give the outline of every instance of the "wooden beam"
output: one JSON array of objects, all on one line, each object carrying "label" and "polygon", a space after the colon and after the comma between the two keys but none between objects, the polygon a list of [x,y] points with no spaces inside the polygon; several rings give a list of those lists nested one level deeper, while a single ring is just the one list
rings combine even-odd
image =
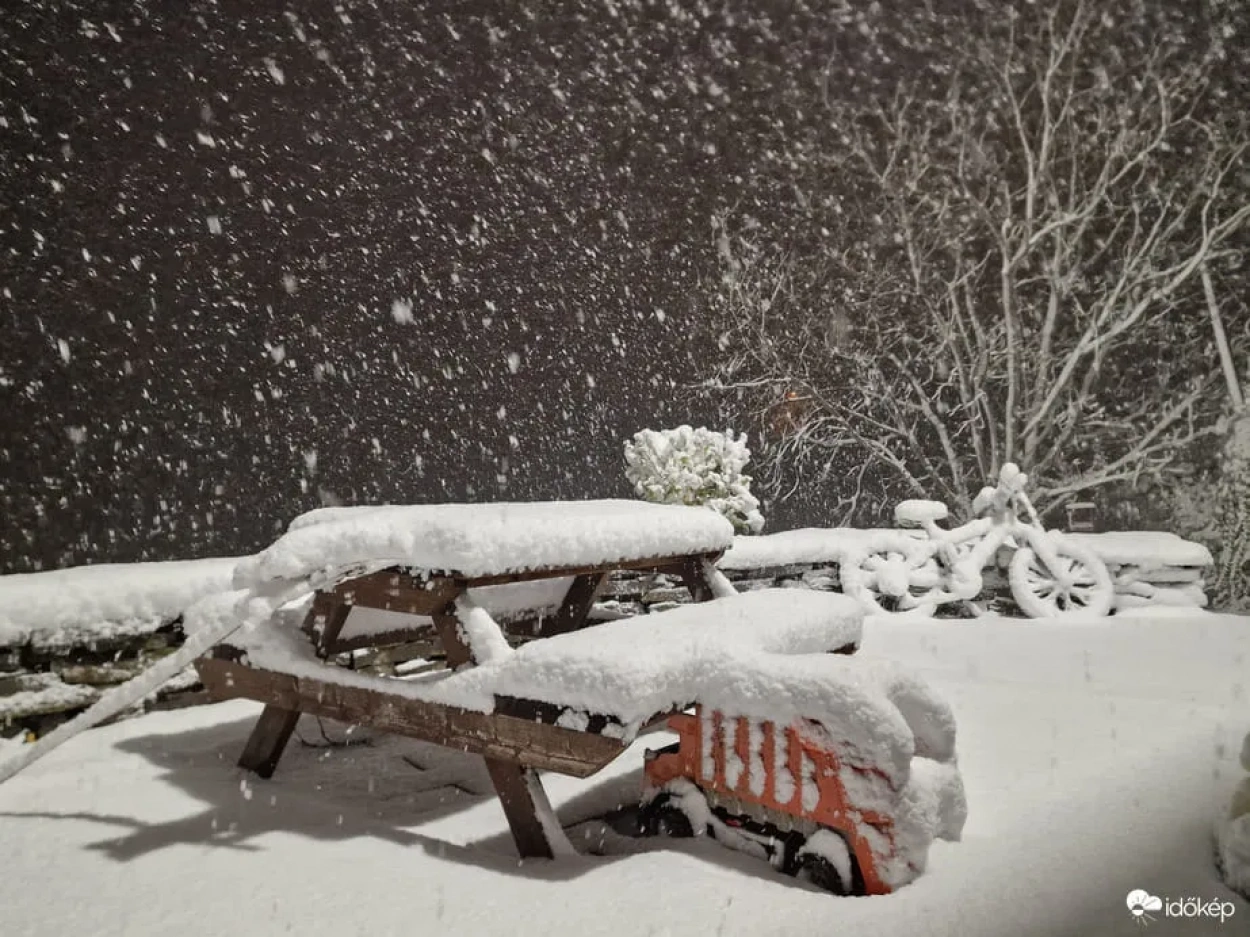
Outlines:
[{"label": "wooden beam", "polygon": [[387,648],[405,644],[427,644],[441,653],[440,637],[435,627],[431,624],[424,624],[419,626],[358,634],[346,638],[338,637],[325,656],[334,656],[359,650]]},{"label": "wooden beam", "polygon": [[464,640],[454,603],[450,603],[441,609],[434,612],[432,616],[443,646],[448,666],[452,669],[472,663],[477,663],[473,656],[471,647]]},{"label": "wooden beam", "polygon": [[446,747],[577,777],[589,777],[612,761],[627,747],[622,740],[580,732],[499,714],[487,714],[401,696],[394,692],[394,679],[356,674],[355,679],[377,684],[377,688],[343,684],[252,668],[231,660],[203,657],[195,665],[212,701],[246,697],[290,712],[302,712],[439,744]]},{"label": "wooden beam", "polygon": [[273,705],[266,705],[251,733],[238,763],[240,767],[254,772],[262,778],[268,779],[272,776],[300,717],[299,710],[289,710]]},{"label": "wooden beam", "polygon": [[319,655],[326,658],[359,649],[420,640],[429,634],[431,626],[419,624],[382,633],[356,635],[345,639],[340,637],[353,606],[395,612],[415,616],[428,616],[454,599],[461,589],[454,581],[443,578],[434,578],[423,582],[398,569],[387,569],[342,582],[332,589],[317,592],[302,629],[312,636]]},{"label": "wooden beam", "polygon": [[453,580],[441,577],[422,580],[398,569],[387,569],[340,582],[331,591],[343,602],[349,605],[416,615],[431,615],[456,597],[461,589]]},{"label": "wooden beam", "polygon": [[[529,722],[538,722],[550,725],[559,725],[561,720],[571,713],[579,712],[573,707],[565,706],[529,699],[497,694],[495,698],[495,712]],[[620,731],[623,727],[619,718],[608,714],[591,712],[586,714],[586,725],[578,731],[599,735],[610,727]]]},{"label": "wooden beam", "polygon": [[534,770],[510,761],[486,757],[485,762],[521,858],[554,858],[554,852],[539,816],[539,805],[535,803],[535,788],[541,784]]},{"label": "wooden beam", "polygon": [[581,574],[575,577],[560,607],[553,617],[543,622],[542,637],[565,633],[577,630],[585,626],[588,615],[599,592],[608,577],[606,572]]},{"label": "wooden beam", "polygon": [[323,657],[331,656],[339,651],[333,650],[337,644],[338,636],[346,622],[351,610],[351,606],[343,603],[335,594],[318,592],[315,596],[301,629],[309,634],[319,655]]}]

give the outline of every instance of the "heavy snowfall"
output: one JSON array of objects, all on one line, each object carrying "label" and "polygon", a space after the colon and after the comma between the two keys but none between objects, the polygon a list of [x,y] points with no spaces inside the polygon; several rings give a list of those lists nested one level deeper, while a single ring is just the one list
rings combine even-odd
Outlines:
[{"label": "heavy snowfall", "polygon": [[547,4],[292,0],[266,9],[233,0],[25,0],[0,14],[0,929],[2,934],[583,934],[1236,935],[1250,923],[1250,7],[1236,0],[973,0],[955,5],[912,0],[561,0]]}]

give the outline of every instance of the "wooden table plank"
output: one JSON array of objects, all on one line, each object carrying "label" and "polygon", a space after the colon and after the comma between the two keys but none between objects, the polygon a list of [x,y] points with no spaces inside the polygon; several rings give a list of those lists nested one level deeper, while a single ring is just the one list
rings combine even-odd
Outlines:
[{"label": "wooden table plank", "polygon": [[217,701],[235,698],[253,699],[280,710],[313,714],[351,725],[359,725],[438,744],[450,748],[577,777],[586,777],[605,767],[627,747],[621,740],[497,714],[488,714],[399,696],[385,686],[393,678],[376,677],[377,690],[252,668],[235,661],[202,657],[195,665],[212,700]]},{"label": "wooden table plank", "polygon": [[607,572],[581,574],[575,577],[563,602],[554,616],[543,623],[541,634],[545,636],[567,633],[584,627],[595,600],[607,577]]}]

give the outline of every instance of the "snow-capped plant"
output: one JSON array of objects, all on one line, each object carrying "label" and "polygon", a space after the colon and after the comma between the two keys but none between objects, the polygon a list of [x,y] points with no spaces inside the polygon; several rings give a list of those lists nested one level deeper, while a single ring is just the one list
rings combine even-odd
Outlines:
[{"label": "snow-capped plant", "polygon": [[759,510],[759,501],[750,492],[752,478],[743,471],[750,457],[746,433],[736,437],[732,430],[722,432],[684,425],[666,431],[642,430],[625,443],[626,474],[640,498],[656,503],[706,506],[725,516],[739,533],[759,533],[765,520]]}]

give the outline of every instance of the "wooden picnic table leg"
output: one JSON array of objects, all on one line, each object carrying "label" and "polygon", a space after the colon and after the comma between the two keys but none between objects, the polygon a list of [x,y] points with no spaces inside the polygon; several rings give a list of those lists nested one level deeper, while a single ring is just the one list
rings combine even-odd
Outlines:
[{"label": "wooden picnic table leg", "polygon": [[[300,717],[300,712],[266,704],[250,735],[238,762],[239,766],[265,779],[272,777]],[[353,607],[332,593],[318,591],[301,627],[314,642],[319,656],[325,657],[324,649],[336,640]]]},{"label": "wooden picnic table leg", "polygon": [[[509,760],[486,757],[484,761],[508,823],[521,858],[554,858],[554,850],[539,816],[539,805],[535,799],[536,795],[546,798],[535,770]],[[432,615],[442,642],[448,664],[453,667],[475,662],[472,651],[463,639],[454,600]]]},{"label": "wooden picnic table leg", "polygon": [[521,858],[554,858],[555,852],[539,816],[539,806],[535,801],[534,787],[541,783],[534,769],[509,761],[485,757],[486,766],[499,799]]},{"label": "wooden picnic table leg", "polygon": [[266,705],[251,733],[238,763],[240,767],[255,772],[259,777],[267,779],[272,776],[299,719],[301,712],[284,709],[273,705]]}]

